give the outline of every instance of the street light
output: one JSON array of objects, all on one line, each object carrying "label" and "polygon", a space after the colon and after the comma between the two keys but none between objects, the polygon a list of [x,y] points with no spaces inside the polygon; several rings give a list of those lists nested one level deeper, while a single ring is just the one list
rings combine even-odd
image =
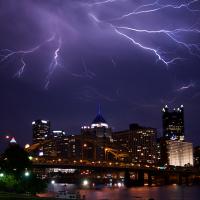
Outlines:
[{"label": "street light", "polygon": [[85,181],[84,179],[82,185],[86,187],[87,186],[89,185],[89,182],[86,178]]},{"label": "street light", "polygon": [[30,144],[26,144],[25,147],[25,149],[28,149],[30,146]]},{"label": "street light", "polygon": [[107,154],[108,148],[105,148],[105,162],[107,159]]},{"label": "street light", "polygon": [[30,174],[27,170],[24,174],[26,178],[27,177],[31,175]]},{"label": "street light", "polygon": [[30,159],[28,160],[33,160],[33,157],[31,156],[27,157]]},{"label": "street light", "polygon": [[2,173],[0,173],[0,177],[3,177],[5,175]]},{"label": "street light", "polygon": [[51,180],[51,184],[52,186],[53,192],[55,192],[55,187],[54,189],[55,184],[55,180]]}]

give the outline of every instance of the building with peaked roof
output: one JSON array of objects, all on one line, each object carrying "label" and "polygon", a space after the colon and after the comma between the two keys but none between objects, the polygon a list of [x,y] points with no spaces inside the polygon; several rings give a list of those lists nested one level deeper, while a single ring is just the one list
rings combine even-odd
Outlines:
[{"label": "building with peaked roof", "polygon": [[12,139],[10,141],[11,144],[17,144],[17,143],[14,137],[12,137]]},{"label": "building with peaked roof", "polygon": [[102,137],[107,137],[111,138],[111,133],[112,131],[108,124],[104,118],[101,112],[101,110],[100,105],[98,111],[98,112],[96,116],[92,122],[90,126],[82,126],[81,129],[81,133],[83,134],[87,134],[91,135],[92,134],[94,136],[104,138]]},{"label": "building with peaked roof", "polygon": [[105,158],[105,150],[104,148],[107,143],[110,143],[111,139],[112,141],[111,135],[112,131],[102,114],[100,106],[99,107],[96,116],[92,122],[91,125],[87,126],[82,126],[81,128],[82,148],[82,158],[85,159],[87,158],[87,160],[104,160]]},{"label": "building with peaked roof", "polygon": [[101,113],[101,109],[99,105],[99,109],[98,112],[91,125],[91,128],[101,127],[108,128],[108,125],[106,121],[102,115]]}]

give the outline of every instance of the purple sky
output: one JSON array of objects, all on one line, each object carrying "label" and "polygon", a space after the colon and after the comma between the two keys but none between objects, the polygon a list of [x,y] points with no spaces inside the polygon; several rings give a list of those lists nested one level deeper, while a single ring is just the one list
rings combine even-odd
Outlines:
[{"label": "purple sky", "polygon": [[0,131],[6,130],[12,132],[21,144],[30,143],[32,136],[31,122],[36,119],[50,119],[53,129],[62,129],[69,133],[79,133],[81,125],[90,124],[95,115],[100,102],[103,114],[108,123],[115,130],[127,129],[130,122],[157,128],[159,133],[162,134],[161,108],[166,104],[173,109],[183,104],[185,108],[185,133],[187,141],[193,141],[195,145],[200,144],[200,129],[199,124],[200,100],[200,1],[151,1],[113,0],[109,1],[75,0],[50,0],[46,1],[38,0],[0,0],[0,75]]}]

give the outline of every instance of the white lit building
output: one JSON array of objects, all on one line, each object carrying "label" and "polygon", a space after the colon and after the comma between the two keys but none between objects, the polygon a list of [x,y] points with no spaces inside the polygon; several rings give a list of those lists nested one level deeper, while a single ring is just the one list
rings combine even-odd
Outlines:
[{"label": "white lit building", "polygon": [[82,126],[81,129],[81,133],[83,134],[87,134],[89,133],[97,137],[101,138],[105,137],[107,138],[111,138],[111,131],[112,131],[110,127],[109,128],[108,124],[104,118],[101,113],[100,107],[99,106],[99,110],[91,125],[92,126]]},{"label": "white lit building", "polygon": [[[50,134],[50,121],[46,120],[36,120],[32,122],[33,139],[33,144],[37,144],[42,143],[46,141]],[[40,157],[44,156],[44,149],[42,145],[36,152],[35,150],[35,155]]]},{"label": "white lit building", "polygon": [[44,142],[49,135],[50,133],[50,122],[46,120],[37,120],[32,122],[33,139],[33,144]]},{"label": "white lit building", "polygon": [[169,165],[178,166],[184,166],[190,164],[188,165],[193,165],[193,147],[192,143],[180,141],[175,141],[169,140],[167,141],[166,142],[167,151],[168,157],[168,163]]}]

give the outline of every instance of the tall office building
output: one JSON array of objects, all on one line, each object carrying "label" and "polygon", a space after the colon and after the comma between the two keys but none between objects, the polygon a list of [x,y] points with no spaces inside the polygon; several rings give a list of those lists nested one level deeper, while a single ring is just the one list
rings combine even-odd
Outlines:
[{"label": "tall office building", "polygon": [[163,137],[168,140],[168,139],[173,140],[179,140],[183,141],[184,139],[184,109],[183,105],[176,109],[174,107],[173,111],[169,111],[167,104],[162,110],[163,131]]},{"label": "tall office building", "polygon": [[143,164],[156,164],[160,158],[159,155],[159,148],[158,150],[156,139],[157,133],[156,129],[148,127],[144,127],[140,126],[137,124],[131,124],[128,130],[118,132],[114,132],[112,135],[114,142],[114,143],[118,143],[118,145],[122,147],[127,149],[127,152],[129,152],[130,158],[130,162],[138,163]]},{"label": "tall office building", "polygon": [[86,133],[87,134],[89,133],[93,135],[94,136],[101,138],[107,137],[111,137],[111,129],[108,125],[108,124],[104,118],[101,113],[100,106],[98,112],[96,116],[92,122],[90,126],[82,126],[81,129],[82,134]]},{"label": "tall office building", "polygon": [[37,120],[32,122],[33,139],[33,144],[40,143],[42,142],[49,136],[50,132],[50,122],[46,120]]},{"label": "tall office building", "polygon": [[53,130],[49,135],[47,139],[49,142],[44,145],[43,148],[43,152],[45,157],[55,159],[62,159],[67,158],[67,149],[68,139],[65,132],[61,130]]},{"label": "tall office building", "polygon": [[83,159],[92,160],[104,160],[105,158],[105,148],[104,148],[108,142],[109,143],[112,140],[111,135],[112,130],[111,129],[108,124],[104,118],[101,113],[100,106],[98,112],[90,126],[82,126],[81,128],[82,148],[82,155]]}]

